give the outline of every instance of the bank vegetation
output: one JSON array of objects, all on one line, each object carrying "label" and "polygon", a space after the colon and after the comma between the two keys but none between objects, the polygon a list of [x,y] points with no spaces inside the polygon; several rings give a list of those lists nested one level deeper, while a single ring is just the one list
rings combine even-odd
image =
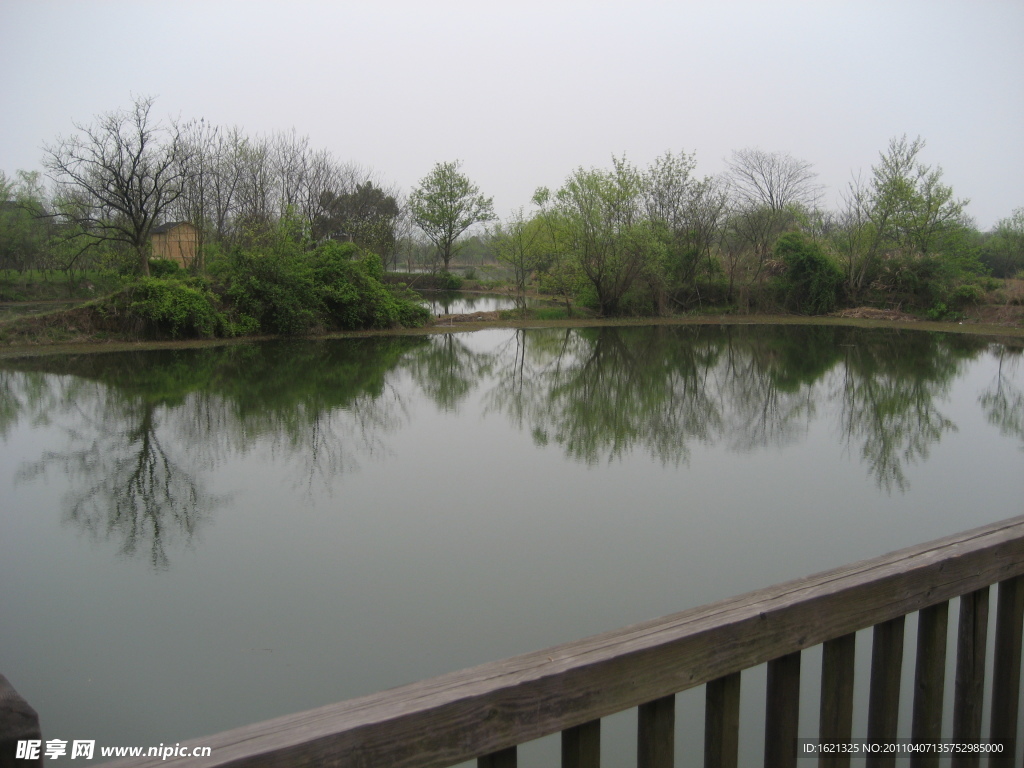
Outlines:
[{"label": "bank vegetation", "polygon": [[[649,317],[733,313],[816,315],[878,312],[938,321],[1020,323],[1024,272],[1024,209],[1019,208],[988,232],[977,230],[963,200],[944,181],[941,167],[925,162],[923,139],[893,138],[866,175],[853,177],[836,209],[826,209],[812,164],[785,153],[743,148],[733,153],[723,174],[698,177],[695,153],[667,152],[644,167],[614,155],[606,168],[575,168],[557,190],[538,188],[530,203],[498,222],[492,203],[454,161],[437,163],[408,194],[385,183],[364,166],[339,161],[294,132],[255,137],[205,122],[155,119],[153,98],[139,98],[127,109],[101,114],[45,147],[46,179],[37,173],[0,174],[0,302],[35,300],[63,297],[92,300],[62,313],[2,321],[0,339],[8,341],[77,335],[119,338],[177,338],[320,333],[418,326],[430,316],[392,274],[401,267],[423,286],[459,287],[456,267],[501,265],[508,275],[499,288],[514,297],[520,318],[527,316],[527,296],[541,294],[559,301],[558,317]],[[195,249],[178,263],[152,259],[152,230],[169,222],[189,222],[196,233]]]}]

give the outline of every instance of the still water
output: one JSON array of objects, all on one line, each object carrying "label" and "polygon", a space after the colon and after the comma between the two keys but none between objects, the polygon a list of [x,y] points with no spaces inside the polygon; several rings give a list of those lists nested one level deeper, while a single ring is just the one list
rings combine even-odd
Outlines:
[{"label": "still water", "polygon": [[[468,334],[266,343],[189,350],[45,357],[0,363],[0,669],[40,713],[45,738],[94,739],[102,746],[171,743],[371,692],[644,620],[1024,513],[1024,357],[1019,343],[964,336],[835,327],[659,327],[641,328],[494,330]],[[628,726],[612,719],[605,734],[608,766],[631,761]],[[679,705],[680,743],[699,754],[703,724],[687,699]],[[759,751],[758,717],[743,716],[753,755]],[[539,747],[537,765],[555,759]]]},{"label": "still water", "polygon": [[[421,291],[422,302],[431,310],[433,315],[464,314],[479,312],[490,312],[515,309],[516,304],[514,298],[507,294],[473,293],[461,291]],[[542,304],[533,299],[527,299],[527,306],[538,306]]]}]

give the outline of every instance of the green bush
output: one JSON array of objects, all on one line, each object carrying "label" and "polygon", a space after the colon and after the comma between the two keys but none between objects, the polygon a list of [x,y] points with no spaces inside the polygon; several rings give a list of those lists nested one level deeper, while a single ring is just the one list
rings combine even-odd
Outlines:
[{"label": "green bush", "polygon": [[843,274],[837,265],[825,254],[820,245],[802,233],[792,232],[781,236],[775,246],[775,255],[783,260],[786,270],[780,281],[785,303],[793,311],[809,314],[826,314],[833,311],[839,303],[840,290],[843,283]]},{"label": "green bush", "polygon": [[955,307],[963,307],[981,304],[983,302],[985,292],[982,286],[974,283],[965,283],[958,286],[952,291],[951,300]]},{"label": "green bush", "polygon": [[445,271],[438,274],[440,285],[440,290],[459,290],[462,286],[463,281],[459,276],[449,272]]},{"label": "green bush", "polygon": [[226,328],[224,319],[216,305],[216,297],[198,280],[182,280],[154,277],[139,278],[139,280],[124,290],[116,304],[123,302],[122,310],[130,323],[136,322],[142,326],[143,333],[148,336],[169,336],[173,338],[192,337],[211,337],[225,332]]},{"label": "green bush", "polygon": [[353,244],[328,241],[310,252],[283,252],[279,250],[262,254],[240,252],[233,255],[231,266],[220,276],[229,283],[226,293],[235,310],[236,323],[243,327],[256,326],[261,332],[292,335],[315,331],[377,329],[424,324],[430,317],[429,311],[420,305],[416,296],[400,286],[393,289],[380,282],[384,272],[382,260],[376,254],[361,254]]},{"label": "green bush", "polygon": [[[314,281],[304,260],[289,258],[275,254],[257,254],[239,251],[233,254],[226,295],[239,315],[251,318],[262,332],[289,335],[304,334],[312,329],[322,309],[320,299]],[[251,327],[252,321],[244,321]]]},{"label": "green bush", "polygon": [[173,277],[182,275],[185,272],[177,262],[169,259],[154,258],[149,260],[150,276],[159,278],[166,277]]}]

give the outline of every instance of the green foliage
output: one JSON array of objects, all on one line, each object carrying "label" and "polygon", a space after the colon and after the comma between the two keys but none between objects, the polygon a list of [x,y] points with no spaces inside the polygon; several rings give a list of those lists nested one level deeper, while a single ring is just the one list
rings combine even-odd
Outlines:
[{"label": "green foliage", "polygon": [[312,228],[313,237],[319,241],[329,237],[348,237],[357,245],[382,257],[389,257],[394,253],[396,245],[395,230],[401,211],[394,194],[390,194],[370,181],[356,185],[354,191],[337,194],[327,190],[320,194],[319,202],[319,212],[314,218]]},{"label": "green foliage", "polygon": [[392,289],[382,284],[383,263],[377,254],[361,254],[354,244],[328,241],[310,252],[281,255],[281,251],[262,254],[239,252],[235,254],[227,277],[229,284],[226,294],[243,322],[253,323],[263,332],[293,335],[320,330],[352,330],[421,325],[429,319],[429,312],[402,289]]},{"label": "green foliage", "polygon": [[182,275],[184,271],[176,261],[165,259],[154,258],[150,260],[150,276],[159,278],[166,277],[174,277]]},{"label": "green foliage", "polygon": [[223,334],[226,328],[225,320],[217,307],[216,297],[206,287],[202,281],[195,279],[182,280],[156,277],[144,277],[136,281],[115,298],[113,304],[119,311],[125,314],[130,322],[141,324],[144,336],[168,336],[172,338],[193,337],[210,337]]},{"label": "green foliage", "polygon": [[564,308],[558,307],[550,307],[546,308],[537,308],[531,311],[531,315],[538,320],[563,320],[568,318],[567,312]]},{"label": "green foliage", "polygon": [[272,253],[261,254],[239,251],[232,255],[232,268],[226,296],[244,323],[249,326],[254,321],[259,330],[269,333],[292,335],[310,332],[320,309],[320,303],[310,270],[304,260],[285,258]]},{"label": "green foliage", "polygon": [[825,254],[820,245],[802,233],[794,232],[781,236],[775,245],[775,255],[785,263],[786,272],[782,277],[785,303],[791,310],[809,314],[826,314],[834,310],[838,304],[843,275],[838,266]]},{"label": "green foliage", "polygon": [[642,210],[644,183],[642,174],[624,158],[613,158],[613,168],[609,171],[579,168],[571,174],[556,195],[556,213],[561,242],[580,273],[592,287],[598,310],[607,317],[621,312],[620,302],[638,277],[648,269],[652,253],[656,248],[655,228],[644,219]]},{"label": "green foliage", "polygon": [[458,275],[447,271],[442,271],[438,276],[441,290],[458,290],[462,287],[463,281]]},{"label": "green foliage", "polygon": [[469,228],[475,224],[494,220],[493,198],[486,198],[481,194],[478,186],[474,184],[460,170],[460,161],[437,163],[432,172],[422,179],[419,185],[410,196],[409,207],[414,222],[437,248],[441,256],[444,271],[448,271],[451,259],[458,250],[458,238]]},{"label": "green foliage", "polygon": [[980,259],[985,266],[990,269],[993,276],[1003,278],[1012,277],[1024,269],[1024,208],[1019,208],[1014,211],[1012,216],[999,221],[994,231],[981,247]]}]

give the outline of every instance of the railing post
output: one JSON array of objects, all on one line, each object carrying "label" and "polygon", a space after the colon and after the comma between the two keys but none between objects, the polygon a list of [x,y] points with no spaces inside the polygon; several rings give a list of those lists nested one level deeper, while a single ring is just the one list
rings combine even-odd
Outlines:
[{"label": "railing post", "polygon": [[768,662],[767,677],[765,746],[764,764],[766,768],[795,768],[797,759],[796,742],[798,735],[801,653],[797,651]]},{"label": "railing post", "polygon": [[480,757],[477,762],[478,768],[517,768],[517,748],[514,746]]},{"label": "railing post", "polygon": [[[954,698],[953,739],[959,742],[976,742],[980,740],[983,703],[988,616],[988,604],[989,588],[985,587],[961,596]],[[952,765],[958,768],[962,766],[976,766],[980,764],[980,756],[976,754],[953,755]]]},{"label": "railing post", "polygon": [[563,730],[561,738],[561,768],[600,768],[600,720],[593,720],[578,726]]},{"label": "railing post", "polygon": [[[853,700],[855,671],[855,632],[823,643],[819,738],[821,742],[848,743],[852,736]],[[819,768],[849,768],[851,757],[848,753],[836,755],[821,755],[818,762]]]},{"label": "railing post", "polygon": [[1019,576],[1000,582],[998,589],[993,688],[992,699],[990,736],[992,740],[1007,742],[1006,752],[1015,754],[1020,687],[1022,640],[1022,622],[1024,618],[1024,578]]},{"label": "railing post", "polygon": [[638,768],[674,768],[675,696],[671,695],[638,706],[638,740],[637,763]]},{"label": "railing post", "polygon": [[[872,662],[871,666],[867,738],[871,742],[886,742],[894,740],[897,736],[905,615],[876,625],[873,631]],[[895,754],[869,754],[865,764],[871,768],[887,768],[895,765]]]},{"label": "railing post", "polygon": [[[948,614],[949,605],[947,601],[923,609],[919,612],[914,694],[911,737],[915,743],[928,744],[940,742],[942,735],[943,700],[945,685]],[[939,765],[939,754],[915,753],[911,757],[911,768],[925,768]]]},{"label": "railing post", "polygon": [[18,693],[4,676],[0,674],[0,765],[4,768],[8,766],[37,766],[42,765],[41,751],[38,760],[16,759],[17,742],[24,740],[41,740],[41,732],[37,713]]},{"label": "railing post", "polygon": [[738,768],[740,692],[741,672],[732,674],[706,683],[705,722],[705,768]]}]

